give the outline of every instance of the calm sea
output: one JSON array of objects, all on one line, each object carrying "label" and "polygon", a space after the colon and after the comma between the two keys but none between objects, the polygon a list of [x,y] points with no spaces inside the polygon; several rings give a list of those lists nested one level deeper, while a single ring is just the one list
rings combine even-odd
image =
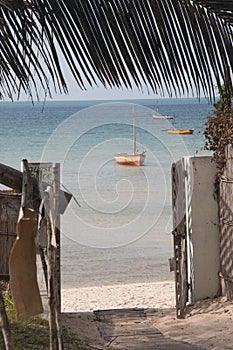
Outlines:
[{"label": "calm sea", "polygon": [[[91,101],[57,102],[37,103],[33,106],[25,102],[12,103],[0,102],[0,118],[1,124],[0,135],[1,163],[20,169],[21,160],[25,158],[30,162],[45,161],[52,161],[61,163],[61,183],[74,196],[61,220],[62,242],[62,284],[63,288],[84,286],[158,281],[172,279],[173,275],[169,271],[168,259],[173,255],[173,245],[171,231],[171,181],[170,176],[171,164],[185,155],[205,154],[203,133],[207,117],[214,108],[203,99],[199,102],[195,99],[148,99],[125,101]],[[137,149],[146,151],[145,165],[141,167],[131,167],[116,165],[113,156],[116,152],[133,152],[133,105],[135,110],[137,129]],[[152,115],[157,106],[161,114],[174,114],[174,121],[162,120],[153,120]],[[167,130],[173,128],[195,130],[193,135],[168,135]]]}]

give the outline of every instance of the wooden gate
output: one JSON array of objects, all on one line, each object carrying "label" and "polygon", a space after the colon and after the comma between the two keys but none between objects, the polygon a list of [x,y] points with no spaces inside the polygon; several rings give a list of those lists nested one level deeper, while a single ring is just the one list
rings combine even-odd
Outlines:
[{"label": "wooden gate", "polygon": [[220,180],[219,212],[220,222],[220,263],[221,269],[220,276],[222,280],[222,293],[227,296],[228,300],[233,300],[233,145],[228,145],[225,150],[226,164],[224,169],[223,174]]},{"label": "wooden gate", "polygon": [[21,194],[17,194],[11,191],[6,192],[1,190],[0,195],[0,280],[9,280],[9,258],[11,250],[17,236],[16,231],[16,226],[18,218],[20,205],[21,201]]},{"label": "wooden gate", "polygon": [[186,229],[185,199],[184,184],[184,179],[180,178],[179,173],[176,168],[176,164],[172,164],[172,198],[173,220],[173,236],[175,264],[175,279],[176,301],[176,306],[177,318],[185,318],[185,312],[188,299],[187,264],[187,252]]}]

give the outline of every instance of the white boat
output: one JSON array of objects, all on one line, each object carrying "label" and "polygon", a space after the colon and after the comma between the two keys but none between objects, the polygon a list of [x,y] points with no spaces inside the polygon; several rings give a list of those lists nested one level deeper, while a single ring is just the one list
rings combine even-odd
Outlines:
[{"label": "white boat", "polygon": [[174,116],[170,115],[153,115],[153,119],[174,119]]},{"label": "white boat", "polygon": [[154,119],[174,119],[174,116],[172,115],[162,115],[159,113],[158,106],[155,111],[155,114],[151,117]]},{"label": "white boat", "polygon": [[119,164],[126,165],[140,166],[143,165],[144,162],[146,157],[146,153],[144,150],[142,153],[138,153],[136,150],[136,123],[135,106],[134,108],[134,121],[133,125],[134,135],[134,152],[132,153],[120,153],[114,154],[115,161]]},{"label": "white boat", "polygon": [[135,153],[131,154],[127,153],[119,153],[114,155],[115,159],[118,164],[127,165],[141,166],[144,163],[146,156],[145,152],[141,152],[143,153]]}]

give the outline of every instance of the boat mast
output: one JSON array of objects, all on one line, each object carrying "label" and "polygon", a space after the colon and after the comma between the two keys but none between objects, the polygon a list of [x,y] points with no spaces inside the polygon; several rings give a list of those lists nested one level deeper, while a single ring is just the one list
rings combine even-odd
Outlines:
[{"label": "boat mast", "polygon": [[136,112],[134,104],[133,107],[133,125],[134,141],[134,154],[136,154]]}]

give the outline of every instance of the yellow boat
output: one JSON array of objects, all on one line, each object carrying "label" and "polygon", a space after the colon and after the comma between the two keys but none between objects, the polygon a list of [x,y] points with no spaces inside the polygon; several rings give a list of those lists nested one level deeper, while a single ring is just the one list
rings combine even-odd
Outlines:
[{"label": "yellow boat", "polygon": [[193,134],[194,130],[195,129],[184,129],[182,130],[168,130],[167,132],[170,134]]}]

